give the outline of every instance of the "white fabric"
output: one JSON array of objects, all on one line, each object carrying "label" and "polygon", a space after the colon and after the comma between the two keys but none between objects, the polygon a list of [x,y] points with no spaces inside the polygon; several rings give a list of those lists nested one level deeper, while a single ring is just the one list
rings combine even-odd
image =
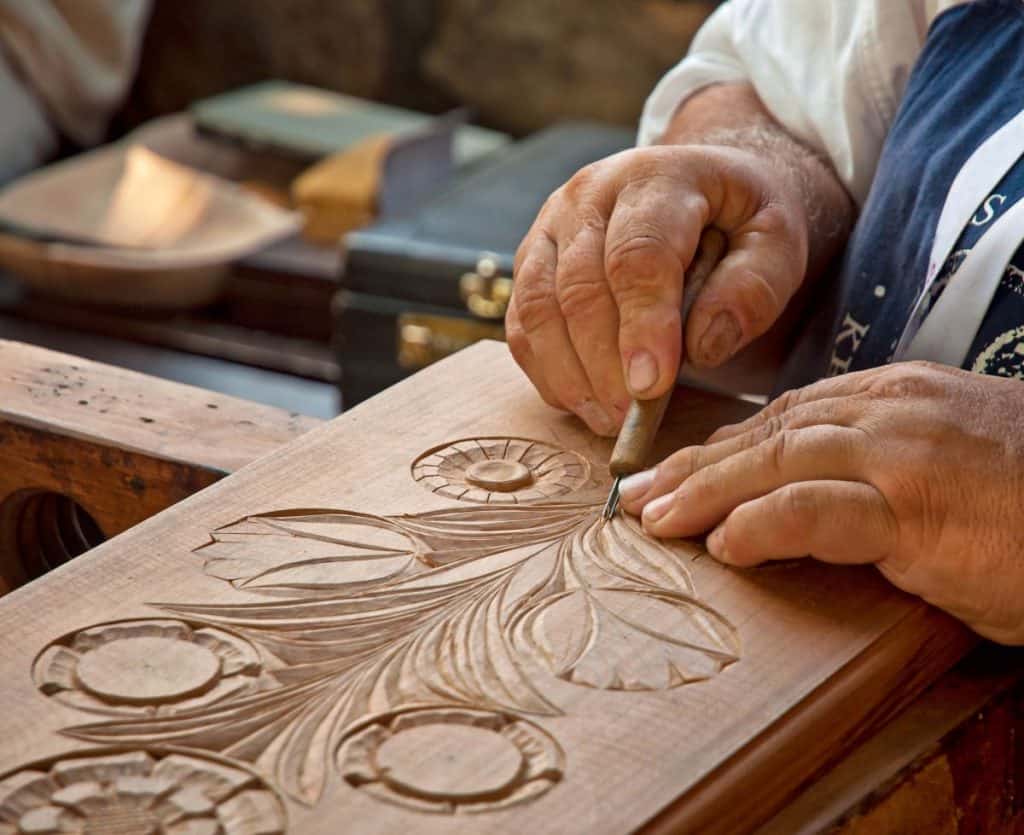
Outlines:
[{"label": "white fabric", "polygon": [[[150,0],[0,0],[0,61],[23,88],[32,92],[51,122],[63,133],[79,144],[92,144],[102,139],[108,119],[127,91],[135,70]],[[2,158],[16,152],[9,145],[0,149]],[[3,106],[12,101],[9,90],[4,90]]]},{"label": "white fabric", "polygon": [[729,0],[713,14],[695,38],[687,57],[663,78],[647,101],[639,129],[638,145],[657,143],[680,104],[700,89],[715,83],[750,81],[771,113],[795,136],[830,159],[840,178],[860,206],[866,198],[886,135],[897,111],[911,68],[923,47],[930,23],[942,12],[967,0]]},{"label": "white fabric", "polygon": [[56,132],[48,120],[43,107],[30,91],[16,77],[0,56],[0,186],[39,165],[55,153],[58,147],[58,138]]}]

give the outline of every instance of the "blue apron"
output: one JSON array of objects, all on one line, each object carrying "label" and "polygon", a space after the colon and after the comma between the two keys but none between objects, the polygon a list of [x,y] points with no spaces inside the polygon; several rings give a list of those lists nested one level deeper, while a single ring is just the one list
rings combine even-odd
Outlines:
[{"label": "blue apron", "polygon": [[1024,4],[1017,0],[978,0],[949,9],[934,21],[885,144],[871,190],[845,252],[838,279],[823,278],[812,319],[794,349],[779,384],[782,389],[803,385],[819,377],[873,367],[901,359],[933,359],[987,374],[1024,378],[1024,219],[1024,158]]}]

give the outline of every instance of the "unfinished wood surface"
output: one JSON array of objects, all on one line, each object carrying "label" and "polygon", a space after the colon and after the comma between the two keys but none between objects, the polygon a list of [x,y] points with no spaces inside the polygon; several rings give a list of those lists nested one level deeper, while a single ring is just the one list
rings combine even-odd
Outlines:
[{"label": "unfinished wood surface", "polygon": [[[0,676],[5,683],[0,721],[0,831],[26,831],[23,816],[61,805],[70,795],[64,774],[77,757],[145,758],[152,771],[173,754],[258,777],[257,795],[276,822],[269,791],[295,833],[336,833],[341,820],[361,832],[710,832],[744,832],[768,817],[810,777],[944,670],[972,643],[962,626],[888,586],[874,570],[803,563],[739,572],[717,564],[695,543],[653,543],[625,516],[601,525],[610,444],[541,404],[502,346],[486,343],[447,360],[0,602]],[[703,439],[716,425],[745,416],[748,405],[683,391],[670,406],[657,453]],[[141,818],[124,832],[150,832]],[[224,831],[262,832],[254,823]]]},{"label": "unfinished wood surface", "polygon": [[161,456],[166,459],[231,472],[319,424],[314,419],[211,392],[20,343],[0,340],[0,420],[63,434],[79,439]]},{"label": "unfinished wood surface", "polygon": [[149,517],[314,427],[316,420],[19,343],[0,341],[0,594]]}]

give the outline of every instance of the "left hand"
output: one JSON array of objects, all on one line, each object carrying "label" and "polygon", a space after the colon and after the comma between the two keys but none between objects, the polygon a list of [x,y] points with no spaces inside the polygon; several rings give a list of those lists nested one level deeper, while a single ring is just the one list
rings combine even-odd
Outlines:
[{"label": "left hand", "polygon": [[821,381],[783,395],[745,422],[717,430],[704,445],[681,449],[654,469],[623,483],[622,505],[628,512],[641,513],[645,530],[657,537],[693,536],[709,530],[708,549],[718,560],[738,566],[809,555],[834,564],[873,563],[895,585],[944,609],[985,636],[1002,643],[1024,644],[1024,385],[1020,381],[979,375],[928,363],[901,363]]}]

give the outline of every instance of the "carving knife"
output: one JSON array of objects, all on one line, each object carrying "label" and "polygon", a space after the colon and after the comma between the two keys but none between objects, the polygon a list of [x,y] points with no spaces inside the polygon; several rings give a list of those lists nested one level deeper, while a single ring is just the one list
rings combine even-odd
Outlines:
[{"label": "carving knife", "polygon": [[[611,456],[609,469],[614,481],[602,514],[604,519],[611,519],[618,508],[620,483],[624,477],[640,471],[644,468],[674,389],[673,385],[666,393],[659,397],[645,400],[634,399],[628,410]],[[694,257],[685,275],[681,320],[684,331],[692,305],[708,278],[725,254],[728,244],[726,236],[718,229],[709,226],[703,233]]]}]

